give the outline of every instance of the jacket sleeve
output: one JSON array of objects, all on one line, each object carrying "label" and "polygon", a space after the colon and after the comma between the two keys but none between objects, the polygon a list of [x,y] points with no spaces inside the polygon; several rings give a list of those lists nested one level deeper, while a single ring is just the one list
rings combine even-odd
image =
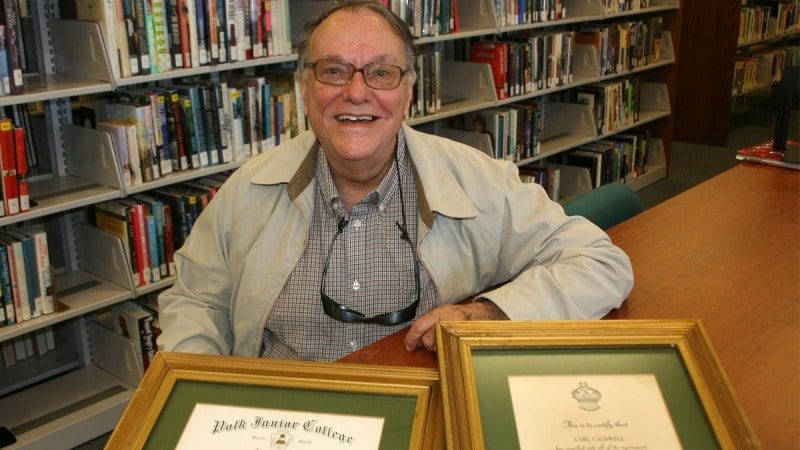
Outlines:
[{"label": "jacket sleeve", "polygon": [[230,315],[232,292],[232,283],[230,277],[228,248],[231,223],[235,218],[233,207],[234,188],[239,177],[235,173],[223,186],[197,219],[187,240],[174,256],[177,274],[174,285],[159,296],[159,322],[162,332],[158,339],[159,350],[212,354],[230,354],[233,344]]},{"label": "jacket sleeve", "polygon": [[567,217],[558,203],[551,201],[539,185],[520,182],[514,165],[507,169],[503,217],[496,278],[510,281],[480,295],[496,303],[511,319],[520,320],[565,319],[592,319],[601,318],[624,301],[633,287],[633,274],[630,260],[624,252],[613,244],[606,233],[586,219],[578,216]]}]

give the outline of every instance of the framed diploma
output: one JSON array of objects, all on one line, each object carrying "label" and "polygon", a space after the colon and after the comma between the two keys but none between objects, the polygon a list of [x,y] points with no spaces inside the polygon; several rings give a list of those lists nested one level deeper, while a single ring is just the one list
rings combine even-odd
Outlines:
[{"label": "framed diploma", "polygon": [[650,450],[759,448],[758,442],[699,321],[691,320],[552,321],[532,322],[496,321],[440,322],[437,327],[438,359],[443,396],[447,448],[453,450],[485,449],[616,450],[627,449]]},{"label": "framed diploma", "polygon": [[442,447],[444,429],[437,370],[334,363],[305,362],[237,357],[158,352],[108,442],[107,449],[190,449],[194,450],[227,448],[246,449],[338,449],[367,450],[390,449],[437,449]]}]

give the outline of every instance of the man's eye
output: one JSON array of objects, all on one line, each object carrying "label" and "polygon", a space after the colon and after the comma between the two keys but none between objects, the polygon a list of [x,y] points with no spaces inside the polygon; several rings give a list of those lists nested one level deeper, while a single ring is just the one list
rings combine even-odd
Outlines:
[{"label": "man's eye", "polygon": [[382,68],[377,68],[372,71],[372,76],[374,77],[381,78],[385,78],[391,76],[390,71],[387,70]]},{"label": "man's eye", "polygon": [[322,68],[322,74],[326,75],[327,76],[340,76],[344,74],[345,72],[344,68],[340,66],[326,66]]}]

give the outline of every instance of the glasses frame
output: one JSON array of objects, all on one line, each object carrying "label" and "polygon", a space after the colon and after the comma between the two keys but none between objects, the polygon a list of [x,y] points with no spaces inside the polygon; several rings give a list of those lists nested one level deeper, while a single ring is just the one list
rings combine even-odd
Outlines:
[{"label": "glasses frame", "polygon": [[[351,83],[356,73],[361,73],[365,83],[370,88],[378,90],[393,90],[400,86],[403,78],[411,69],[404,69],[398,65],[379,63],[370,63],[358,68],[348,62],[335,59],[326,58],[322,58],[310,63],[305,63],[304,68],[311,68],[315,78],[319,82],[326,85],[335,86],[345,86]],[[334,83],[320,79],[316,69],[317,65],[321,62],[332,62],[351,67],[351,73],[347,81],[340,84]],[[370,81],[369,77],[366,76],[365,70],[374,66],[392,67],[400,70],[400,75],[396,84],[391,87],[385,87],[373,86]]]}]

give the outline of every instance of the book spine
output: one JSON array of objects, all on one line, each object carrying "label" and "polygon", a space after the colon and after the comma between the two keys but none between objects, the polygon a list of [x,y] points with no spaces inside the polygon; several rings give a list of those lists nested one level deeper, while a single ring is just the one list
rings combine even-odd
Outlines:
[{"label": "book spine", "polygon": [[9,118],[2,118],[0,121],[0,171],[2,174],[2,183],[5,211],[7,215],[17,214],[20,212],[19,197],[19,187],[17,181],[17,174],[16,153],[14,143],[13,128],[13,124]]},{"label": "book spine", "polygon": [[52,275],[50,268],[50,261],[47,234],[43,231],[36,231],[31,234],[34,241],[38,274],[39,276],[39,284],[42,301],[42,310],[43,314],[52,314],[55,310],[55,302]]},{"label": "book spine", "polygon": [[138,45],[138,33],[133,4],[133,0],[119,0],[118,5],[117,18],[118,22],[120,14],[122,14],[123,22],[123,27],[119,29],[125,32],[120,34],[125,34],[126,43],[126,47],[128,51],[128,64],[130,67],[131,75],[137,75],[141,73],[141,68]]},{"label": "book spine", "polygon": [[129,77],[133,75],[132,70],[128,31],[124,10],[123,0],[105,0],[113,3],[113,20],[111,23],[114,30],[114,41],[109,43],[109,47],[116,50],[113,54],[117,57],[120,77]]},{"label": "book spine", "polygon": [[0,245],[0,287],[2,287],[2,294],[3,306],[5,310],[6,321],[9,325],[13,325],[22,320],[21,317],[17,320],[17,311],[15,305],[14,296],[12,288],[10,269],[7,251],[5,245]]},{"label": "book spine", "polygon": [[181,41],[181,30],[180,25],[178,0],[166,0],[166,21],[168,33],[168,44],[169,52],[173,67],[177,69],[182,68],[184,63]]},{"label": "book spine", "polygon": [[149,51],[149,46],[146,21],[147,22],[144,3],[148,0],[131,0],[133,3],[132,18],[135,31],[135,36],[136,50],[138,54],[141,74],[149,74],[153,71],[151,57]]},{"label": "book spine", "polygon": [[220,46],[218,27],[218,15],[217,0],[205,0],[206,13],[206,23],[210,61],[213,64],[218,64],[220,61],[220,54],[219,50]]},{"label": "book spine", "polygon": [[192,101],[188,94],[180,94],[181,117],[181,121],[184,132],[184,141],[186,148],[186,153],[188,162],[190,168],[201,168],[199,150],[197,146],[195,123]]},{"label": "book spine", "polygon": [[8,68],[10,80],[10,93],[16,95],[24,92],[24,86],[22,72],[21,51],[19,38],[20,34],[18,10],[17,4],[15,0],[3,0],[3,8],[5,16],[5,42],[8,60]]},{"label": "book spine", "polygon": [[172,63],[169,30],[168,31],[169,20],[165,3],[166,0],[152,0],[152,11],[151,9],[154,43],[155,53],[159,71],[164,72],[172,69]]},{"label": "book spine", "polygon": [[20,212],[25,212],[30,210],[30,203],[27,156],[25,145],[25,133],[23,128],[14,126],[13,130],[16,159],[17,173],[17,181],[19,196],[19,204]]},{"label": "book spine", "polygon": [[[199,65],[205,65],[209,63],[208,30],[206,26],[206,5],[204,0],[194,0],[194,18],[195,16],[194,26],[198,41],[199,61]],[[189,26],[192,26],[191,21]]]},{"label": "book spine", "polygon": [[10,78],[7,51],[5,41],[5,25],[0,23],[0,95],[5,96],[11,94]]}]

